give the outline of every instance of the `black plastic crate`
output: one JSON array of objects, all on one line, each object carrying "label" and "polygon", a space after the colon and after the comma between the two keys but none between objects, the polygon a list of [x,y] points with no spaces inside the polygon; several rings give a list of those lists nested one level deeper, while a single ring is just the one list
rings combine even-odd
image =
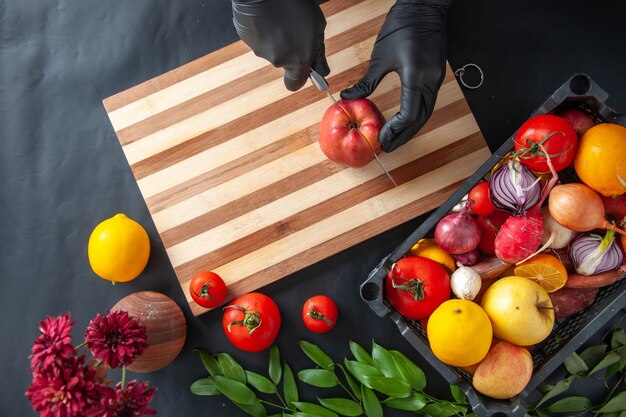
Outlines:
[{"label": "black plastic crate", "polygon": [[[360,287],[361,297],[378,316],[388,318],[395,322],[402,336],[451,384],[457,384],[466,395],[474,412],[479,416],[503,415],[516,417],[525,415],[528,396],[576,350],[612,318],[626,305],[626,279],[600,289],[593,304],[574,315],[564,319],[557,319],[551,335],[531,350],[534,366],[533,376],[525,389],[517,396],[507,400],[498,400],[487,397],[475,391],[471,384],[471,376],[458,368],[446,365],[438,360],[431,351],[426,336],[419,323],[401,316],[383,296],[384,280],[394,263],[403,257],[419,239],[432,235],[435,226],[470,190],[473,186],[485,177],[500,160],[512,150],[516,132],[514,132],[473,175],[419,226],[402,244],[380,262]],[[616,123],[626,126],[626,119],[604,103],[609,95],[586,74],[573,74],[554,94],[532,113],[530,117],[551,112],[558,108],[572,106],[583,108],[598,120]]]}]

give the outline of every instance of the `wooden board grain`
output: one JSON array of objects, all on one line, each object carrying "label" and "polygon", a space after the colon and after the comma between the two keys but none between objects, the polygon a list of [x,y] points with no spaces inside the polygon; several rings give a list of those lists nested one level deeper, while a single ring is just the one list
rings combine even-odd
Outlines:
[{"label": "wooden board grain", "polygon": [[[296,93],[285,90],[281,72],[253,54],[241,41],[104,100],[104,105],[194,315],[207,311],[192,301],[187,288],[195,272],[211,269],[223,277],[228,285],[230,299],[263,286],[437,207],[491,155],[449,67],[432,116],[415,138],[395,152],[380,157],[400,187],[394,187],[374,162],[361,169],[345,168],[331,162],[322,153],[317,142],[319,121],[329,104],[327,97],[309,84]],[[393,0],[332,0],[322,5],[327,21],[326,46],[331,75],[327,78],[334,94],[356,82],[365,71],[373,43]],[[400,82],[395,74],[387,76],[371,97],[388,119],[399,110]]]}]

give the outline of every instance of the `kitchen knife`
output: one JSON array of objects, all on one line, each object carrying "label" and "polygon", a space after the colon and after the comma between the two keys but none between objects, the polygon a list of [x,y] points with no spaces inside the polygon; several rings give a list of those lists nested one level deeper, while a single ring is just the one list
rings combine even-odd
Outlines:
[{"label": "kitchen knife", "polygon": [[[315,71],[316,70],[311,69],[310,77],[311,81],[316,88],[321,91],[326,93],[329,98],[334,104],[339,106],[339,103],[335,99],[329,89],[328,83],[324,77]],[[394,185],[394,186],[398,187],[398,185],[393,178],[380,159],[372,147],[372,152],[376,161],[386,175]],[[372,146],[368,138],[365,138],[369,145]]]}]

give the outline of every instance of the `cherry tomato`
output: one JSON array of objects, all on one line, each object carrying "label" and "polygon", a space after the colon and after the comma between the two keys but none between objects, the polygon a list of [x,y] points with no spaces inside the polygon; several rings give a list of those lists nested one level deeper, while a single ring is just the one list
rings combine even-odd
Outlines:
[{"label": "cherry tomato", "polygon": [[473,212],[478,215],[488,216],[490,214],[495,211],[495,207],[492,202],[489,195],[489,183],[486,181],[481,181],[472,188],[469,193],[468,198],[474,201],[474,204],[470,207]]},{"label": "cherry tomato", "polygon": [[225,283],[220,276],[213,272],[203,271],[195,275],[191,281],[189,289],[192,299],[199,305],[205,308],[215,308],[223,302],[227,292]]},{"label": "cherry tomato", "polygon": [[550,172],[544,152],[538,145],[542,144],[550,158],[554,168],[558,172],[569,166],[574,159],[578,148],[578,137],[575,131],[567,120],[561,117],[549,114],[535,116],[526,121],[519,129],[515,136],[514,145],[515,150],[521,162],[532,170],[538,173],[546,173]]},{"label": "cherry tomato", "polygon": [[508,213],[500,210],[496,210],[488,216],[477,216],[476,218],[481,230],[481,237],[478,248],[484,254],[488,256],[495,256],[495,252],[494,243],[497,233],[506,220],[511,215]]},{"label": "cherry tomato", "polygon": [[448,273],[442,265],[430,259],[419,256],[407,256],[394,264],[386,279],[385,286],[386,295],[393,306],[400,314],[411,319],[418,320],[427,319],[439,305],[450,298],[450,279]]},{"label": "cherry tomato", "polygon": [[317,295],[309,298],[304,304],[302,310],[302,318],[305,325],[310,331],[317,333],[325,333],[331,330],[335,326],[338,315],[338,310],[333,300],[325,295]]},{"label": "cherry tomato", "polygon": [[271,298],[263,294],[253,292],[238,297],[225,307],[222,322],[223,329],[227,337],[233,345],[242,350],[250,352],[256,352],[261,351],[269,347],[275,339],[279,331],[281,323],[281,316],[277,305]]}]

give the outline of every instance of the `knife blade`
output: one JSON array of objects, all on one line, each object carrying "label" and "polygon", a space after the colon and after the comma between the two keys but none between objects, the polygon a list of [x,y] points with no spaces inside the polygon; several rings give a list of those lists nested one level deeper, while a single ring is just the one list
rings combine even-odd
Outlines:
[{"label": "knife blade", "polygon": [[[334,104],[339,106],[339,104],[330,91],[328,83],[325,78],[325,77],[318,73],[313,69],[311,69],[310,76],[311,81],[314,86],[319,90],[326,93],[329,98]],[[368,139],[362,134],[361,134],[366,140],[372,149],[373,156],[380,167],[396,188],[398,185],[393,178],[380,159]]]}]

